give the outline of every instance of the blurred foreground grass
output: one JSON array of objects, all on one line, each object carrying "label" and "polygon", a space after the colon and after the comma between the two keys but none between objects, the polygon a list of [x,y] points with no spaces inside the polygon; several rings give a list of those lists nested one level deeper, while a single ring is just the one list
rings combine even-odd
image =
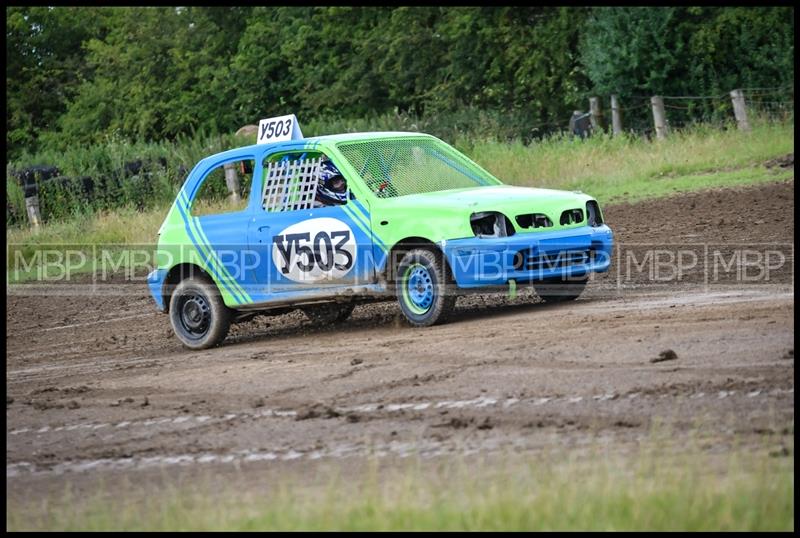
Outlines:
[{"label": "blurred foreground grass", "polygon": [[[546,457],[515,454],[427,459],[411,457],[392,467],[374,458],[358,473],[346,473],[334,462],[320,462],[304,467],[305,477],[285,473],[279,482],[265,476],[261,481],[256,467],[216,475],[198,468],[192,484],[168,485],[151,494],[137,496],[129,485],[115,480],[115,485],[90,496],[70,492],[54,497],[40,497],[27,501],[7,501],[7,530],[548,530],[794,530],[793,449],[747,451],[735,448],[716,455],[699,447],[682,447],[668,449],[646,448],[631,456],[621,456],[611,446],[588,457],[572,458],[563,454]],[[245,475],[263,487],[248,488],[236,483]],[[311,475],[316,485],[303,483]]]}]

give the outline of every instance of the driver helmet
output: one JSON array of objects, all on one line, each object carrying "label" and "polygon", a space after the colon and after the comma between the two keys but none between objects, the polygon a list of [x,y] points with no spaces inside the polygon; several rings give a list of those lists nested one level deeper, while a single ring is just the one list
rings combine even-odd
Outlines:
[{"label": "driver helmet", "polygon": [[317,188],[317,200],[327,204],[334,204],[338,205],[345,204],[347,200],[347,186],[345,178],[332,162],[328,158],[324,158],[320,166],[319,184]]}]

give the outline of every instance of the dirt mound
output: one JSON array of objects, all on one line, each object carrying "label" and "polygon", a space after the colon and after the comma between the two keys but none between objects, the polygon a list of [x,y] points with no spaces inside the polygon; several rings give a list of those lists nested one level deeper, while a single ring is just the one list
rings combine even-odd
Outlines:
[{"label": "dirt mound", "polygon": [[795,154],[791,153],[784,156],[769,160],[764,163],[767,168],[781,167],[779,168],[793,168],[794,159],[794,155]]}]

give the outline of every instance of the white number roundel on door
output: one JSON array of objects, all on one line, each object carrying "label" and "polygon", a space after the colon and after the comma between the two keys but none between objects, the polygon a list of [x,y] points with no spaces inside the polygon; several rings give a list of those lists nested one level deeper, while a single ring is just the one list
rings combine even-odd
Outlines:
[{"label": "white number roundel on door", "polygon": [[295,282],[305,283],[323,280],[335,280],[343,277],[354,267],[357,253],[355,238],[351,228],[345,222],[332,218],[314,218],[291,225],[273,237],[272,248],[272,258],[279,274]]}]

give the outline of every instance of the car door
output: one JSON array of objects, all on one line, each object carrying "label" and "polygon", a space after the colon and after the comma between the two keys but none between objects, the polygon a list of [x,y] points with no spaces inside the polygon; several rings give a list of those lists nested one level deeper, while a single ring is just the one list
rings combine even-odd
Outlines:
[{"label": "car door", "polygon": [[349,206],[356,203],[349,191],[346,204],[314,208],[315,189],[319,180],[320,153],[305,153],[297,151],[279,158],[267,154],[262,163],[258,194],[260,203],[252,215],[248,228],[248,243],[257,260],[253,268],[253,278],[258,282],[261,293],[257,299],[262,302],[337,295],[348,288],[357,289],[374,281],[375,273],[369,222],[360,221]]},{"label": "car door", "polygon": [[185,225],[194,246],[219,286],[230,294],[234,304],[245,305],[252,302],[247,290],[246,272],[247,260],[246,232],[251,213],[249,197],[255,160],[251,154],[236,158],[226,157],[208,165],[202,173],[201,179],[187,196]]}]

